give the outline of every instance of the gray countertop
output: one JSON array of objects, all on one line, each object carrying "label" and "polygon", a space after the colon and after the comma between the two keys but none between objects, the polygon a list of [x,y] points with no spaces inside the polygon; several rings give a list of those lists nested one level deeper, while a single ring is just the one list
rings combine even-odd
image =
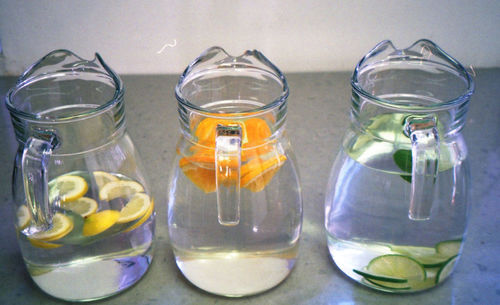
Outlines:
[{"label": "gray countertop", "polygon": [[[343,134],[349,123],[350,93],[349,72],[287,74],[290,90],[287,127],[299,165],[304,198],[304,220],[298,261],[290,276],[280,286],[259,295],[238,299],[225,298],[208,294],[191,285],[177,269],[169,242],[166,219],[166,190],[178,135],[177,107],[173,92],[178,77],[171,75],[122,76],[127,89],[125,97],[128,131],[141,155],[151,183],[153,195],[157,198],[157,234],[154,262],[145,277],[133,287],[118,295],[95,303],[111,304],[352,304],[500,304],[500,240],[498,236],[500,229],[500,189],[498,181],[500,177],[500,84],[500,69],[481,69],[476,72],[476,91],[471,104],[464,133],[468,145],[472,179],[472,204],[468,233],[462,258],[450,279],[439,286],[425,292],[402,295],[394,295],[377,292],[359,285],[342,274],[329,257],[324,226],[324,196],[327,179]],[[14,78],[0,77],[0,146],[2,150],[0,157],[0,215],[4,215],[0,227],[0,304],[55,304],[64,303],[45,294],[32,282],[24,266],[17,243],[11,211],[11,179],[14,156],[17,147],[8,112],[4,104],[5,91],[16,82]]]}]

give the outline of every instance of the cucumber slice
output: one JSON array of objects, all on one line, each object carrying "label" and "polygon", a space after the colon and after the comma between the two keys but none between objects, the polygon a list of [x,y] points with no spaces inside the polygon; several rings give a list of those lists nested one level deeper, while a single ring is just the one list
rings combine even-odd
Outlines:
[{"label": "cucumber slice", "polygon": [[454,255],[456,256],[451,257],[444,266],[440,268],[440,269],[437,273],[435,281],[436,285],[440,283],[446,279],[452,272],[454,268],[456,262],[458,258],[458,255]]},{"label": "cucumber slice", "polygon": [[[397,254],[389,254],[376,257],[371,260],[367,267],[369,273],[381,276],[407,279],[410,282],[418,282],[426,280],[426,273],[424,267],[416,260],[408,256]],[[401,286],[401,283],[396,283],[395,287]],[[387,281],[381,284],[383,285],[387,285]]]},{"label": "cucumber slice", "polygon": [[455,240],[450,240],[439,242],[435,247],[437,252],[445,256],[451,257],[459,254],[460,248],[463,241],[462,239],[457,239]]},{"label": "cucumber slice", "polygon": [[394,252],[408,256],[415,259],[420,263],[426,268],[440,267],[444,265],[448,260],[449,256],[437,253],[436,248],[415,246],[397,246],[393,245],[390,249]]},{"label": "cucumber slice", "polygon": [[409,281],[406,279],[387,276],[383,276],[355,269],[352,271],[362,276],[366,279],[376,280],[385,282],[396,283],[406,283]]}]

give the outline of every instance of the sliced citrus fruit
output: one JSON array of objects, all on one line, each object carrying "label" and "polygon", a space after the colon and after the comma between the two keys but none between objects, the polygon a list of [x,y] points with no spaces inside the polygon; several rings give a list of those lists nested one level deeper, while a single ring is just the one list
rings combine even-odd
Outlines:
[{"label": "sliced citrus fruit", "polygon": [[240,126],[242,134],[242,144],[246,143],[248,142],[246,128],[245,124],[240,121],[227,119],[213,118],[206,118],[201,121],[197,126],[194,134],[199,144],[210,147],[215,147],[216,133],[217,125],[231,125],[236,124]]},{"label": "sliced citrus fruit", "polygon": [[181,168],[188,165],[193,165],[207,169],[215,170],[215,150],[211,149],[197,149],[191,156],[187,156],[180,159],[179,164]]},{"label": "sliced citrus fruit", "polygon": [[25,205],[21,205],[17,210],[16,214],[17,218],[17,226],[18,230],[22,230],[26,228],[29,224],[31,220],[31,216],[27,206]]},{"label": "sliced citrus fruit", "polygon": [[53,217],[51,226],[48,230],[35,233],[29,237],[31,239],[45,241],[52,241],[60,239],[65,236],[72,231],[74,226],[73,222],[71,218],[61,213],[56,213]]},{"label": "sliced citrus fruit", "polygon": [[132,196],[137,193],[145,191],[144,190],[143,186],[137,182],[129,180],[122,180],[118,181],[113,181],[106,184],[103,187],[99,192],[99,196],[100,200],[104,200],[109,201],[118,198],[127,198]]},{"label": "sliced citrus fruit", "polygon": [[364,279],[365,281],[377,287],[382,289],[395,290],[409,290],[412,288],[407,284],[409,283],[395,283],[387,282],[365,278]]},{"label": "sliced citrus fruit", "polygon": [[216,188],[215,174],[215,170],[213,168],[212,170],[199,167],[190,163],[183,166],[181,168],[183,172],[195,185],[206,193],[215,192]]},{"label": "sliced citrus fruit", "polygon": [[400,254],[406,255],[415,259],[425,267],[428,268],[439,267],[443,265],[450,257],[436,252],[435,248],[428,247],[414,246],[391,246],[391,250]]},{"label": "sliced citrus fruit", "polygon": [[458,255],[454,255],[456,256],[451,257],[447,262],[437,273],[435,281],[437,281],[434,283],[438,284],[445,280],[452,272],[455,266],[455,264],[458,258]]},{"label": "sliced citrus fruit", "polygon": [[243,142],[241,146],[246,147],[256,146],[262,144],[268,138],[272,135],[271,131],[268,125],[265,120],[258,118],[249,118],[244,121],[247,140],[247,142]]},{"label": "sliced citrus fruit", "polygon": [[195,185],[201,189],[206,193],[214,192],[216,190],[215,173],[215,159],[214,150],[208,149],[200,149],[191,156],[182,157],[179,161],[179,166],[183,172]]},{"label": "sliced citrus fruit", "polygon": [[373,279],[370,279],[370,282],[375,283],[388,288],[402,288],[404,289],[413,283],[423,282],[426,278],[426,273],[424,267],[414,259],[405,255],[395,254],[389,254],[376,257],[370,261],[367,267],[367,271],[371,274],[386,277],[405,279],[409,282],[407,283],[399,283]]},{"label": "sliced citrus fruit", "polygon": [[115,224],[120,217],[120,212],[113,210],[105,210],[89,215],[84,221],[82,234],[85,236],[93,236],[98,234],[106,230]]},{"label": "sliced citrus fruit", "polygon": [[353,268],[353,272],[366,278],[367,279],[377,280],[386,282],[397,283],[407,283],[408,281],[407,279],[394,277],[390,276],[384,276],[376,274],[371,273],[365,270],[365,271],[354,269]]},{"label": "sliced citrus fruit", "polygon": [[61,244],[57,244],[34,239],[29,239],[30,244],[36,247],[46,249],[53,249],[58,248],[62,246]]},{"label": "sliced citrus fruit", "polygon": [[77,199],[81,197],[86,193],[88,189],[88,185],[84,178],[74,175],[62,175],[49,182],[49,188],[51,189],[51,193],[53,193],[60,198],[61,202],[72,201]]},{"label": "sliced citrus fruit", "polygon": [[141,219],[130,227],[125,230],[124,232],[128,232],[133,230],[143,224],[152,214],[154,210],[154,201],[152,198],[148,209],[145,214],[141,217]]},{"label": "sliced citrus fruit", "polygon": [[103,171],[94,171],[93,174],[96,184],[100,190],[106,183],[114,181],[119,181],[119,178],[107,172]]},{"label": "sliced citrus fruit", "polygon": [[285,155],[281,155],[266,160],[265,161],[259,158],[252,159],[241,167],[241,186],[246,188],[254,192],[258,192],[263,190],[273,177],[274,175],[287,159]]},{"label": "sliced citrus fruit", "polygon": [[73,201],[69,201],[62,203],[61,207],[64,209],[69,210],[83,217],[85,217],[96,212],[98,208],[98,204],[94,199],[87,197],[81,197]]},{"label": "sliced citrus fruit", "polygon": [[119,218],[116,223],[126,223],[137,219],[144,215],[148,210],[150,205],[151,205],[149,196],[144,193],[136,193],[125,206],[121,209]]},{"label": "sliced citrus fruit", "polygon": [[255,158],[259,157],[276,150],[275,145],[272,143],[268,143],[262,145],[246,147],[242,147],[241,154],[241,160],[242,162],[246,162],[254,158]]},{"label": "sliced citrus fruit", "polygon": [[434,247],[436,247],[436,251],[441,254],[449,257],[458,255],[459,253],[462,242],[462,239],[459,239],[455,240],[449,240],[440,242]]},{"label": "sliced citrus fruit", "polygon": [[206,118],[200,121],[196,127],[194,135],[197,139],[197,145],[192,146],[189,150],[194,153],[190,156],[186,156],[180,159],[179,166],[187,177],[197,186],[207,193],[216,191],[216,174],[220,183],[227,186],[233,184],[239,178],[235,176],[236,170],[228,170],[238,166],[238,164],[232,164],[238,162],[238,158],[230,158],[227,160],[219,160],[221,170],[216,173],[215,164],[215,146],[217,125],[223,125],[238,124],[242,130],[241,146],[242,144],[241,157],[241,163],[247,163],[241,166],[240,177],[241,185],[255,192],[260,191],[267,185],[274,175],[277,170],[287,158],[284,156],[279,156],[273,159],[266,159],[261,157],[276,150],[275,146],[272,142],[267,143],[268,139],[272,134],[271,130],[264,119],[254,117],[246,119],[230,119],[231,114],[221,114],[221,116],[228,116],[228,119],[218,118]]}]

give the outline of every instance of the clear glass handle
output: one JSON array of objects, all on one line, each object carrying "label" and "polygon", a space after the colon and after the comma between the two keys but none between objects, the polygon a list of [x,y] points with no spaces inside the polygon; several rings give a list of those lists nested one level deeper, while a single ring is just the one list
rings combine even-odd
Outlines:
[{"label": "clear glass handle", "polygon": [[434,198],[435,188],[438,170],[439,156],[439,139],[436,124],[436,118],[431,114],[426,116],[410,116],[406,118],[406,131],[411,140],[412,146],[412,166],[411,195],[409,213],[409,218],[413,220],[426,220],[430,218],[431,210]]},{"label": "clear glass handle", "polygon": [[238,225],[240,218],[240,179],[241,157],[241,140],[242,132],[241,128],[238,124],[220,125],[216,126],[216,144],[215,155],[217,204],[218,214],[218,220],[221,225],[230,226]]},{"label": "clear glass handle", "polygon": [[30,233],[35,233],[39,231],[46,230],[51,224],[53,213],[49,203],[48,184],[48,163],[57,138],[53,135],[48,135],[48,140],[33,137],[29,137],[23,150],[21,167],[23,180],[24,189],[26,200],[34,222],[34,227],[30,229]]}]

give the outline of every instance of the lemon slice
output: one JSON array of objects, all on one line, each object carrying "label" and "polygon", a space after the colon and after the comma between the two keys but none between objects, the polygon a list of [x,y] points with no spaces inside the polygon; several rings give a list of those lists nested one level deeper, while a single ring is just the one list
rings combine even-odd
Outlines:
[{"label": "lemon slice", "polygon": [[51,188],[51,192],[55,192],[60,198],[61,202],[72,201],[77,199],[81,197],[86,193],[88,189],[88,185],[84,178],[79,176],[71,175],[64,175],[56,178],[49,183],[49,187]]},{"label": "lemon slice", "polygon": [[369,278],[370,282],[380,285],[387,288],[402,289],[407,289],[408,284],[423,282],[426,278],[426,273],[424,267],[414,259],[404,255],[394,254],[385,255],[379,256],[371,260],[367,267],[367,270],[370,274],[382,277],[388,277],[400,279],[406,279],[409,283],[400,283],[391,281]]},{"label": "lemon slice", "polygon": [[98,234],[106,230],[112,226],[116,223],[120,216],[120,212],[113,210],[104,210],[97,213],[89,215],[84,222],[82,233],[85,236],[93,236]]},{"label": "lemon slice", "polygon": [[143,224],[152,214],[154,210],[154,201],[152,198],[148,209],[141,219],[130,227],[125,230],[124,232],[128,232],[133,230]]},{"label": "lemon slice", "polygon": [[117,177],[107,172],[101,171],[94,171],[93,174],[96,184],[100,190],[106,183],[114,181],[118,181],[121,180]]},{"label": "lemon slice", "polygon": [[18,209],[16,213],[17,219],[17,226],[18,230],[22,230],[26,228],[29,224],[31,220],[31,217],[27,206],[25,205],[21,205]]},{"label": "lemon slice", "polygon": [[74,226],[73,222],[71,218],[61,213],[56,213],[52,219],[52,226],[48,230],[36,233],[30,236],[30,239],[44,241],[52,241],[60,239],[65,236],[72,231]]},{"label": "lemon slice", "polygon": [[98,208],[98,204],[97,203],[94,199],[87,197],[81,197],[73,201],[69,201],[62,203],[62,208],[65,209],[69,210],[84,217],[85,217],[96,212]]},{"label": "lemon slice", "polygon": [[126,223],[137,219],[144,215],[148,210],[151,204],[150,199],[148,195],[143,193],[136,193],[120,212],[120,216],[116,223]]},{"label": "lemon slice", "polygon": [[58,248],[62,246],[61,244],[58,244],[46,242],[39,240],[33,239],[29,239],[29,241],[31,244],[32,245],[39,248],[48,249],[53,249]]},{"label": "lemon slice", "polygon": [[109,201],[118,198],[125,198],[130,197],[137,193],[145,191],[144,190],[143,186],[137,182],[133,181],[125,181],[119,180],[121,181],[113,181],[106,184],[104,186],[99,192],[99,199]]}]

